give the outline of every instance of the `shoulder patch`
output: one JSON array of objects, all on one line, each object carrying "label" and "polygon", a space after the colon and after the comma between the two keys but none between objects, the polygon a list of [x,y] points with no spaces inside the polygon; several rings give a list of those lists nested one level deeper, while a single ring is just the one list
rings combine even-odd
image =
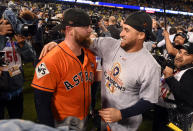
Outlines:
[{"label": "shoulder patch", "polygon": [[45,64],[46,63],[42,63],[37,67],[36,68],[36,74],[38,79],[50,73]]}]

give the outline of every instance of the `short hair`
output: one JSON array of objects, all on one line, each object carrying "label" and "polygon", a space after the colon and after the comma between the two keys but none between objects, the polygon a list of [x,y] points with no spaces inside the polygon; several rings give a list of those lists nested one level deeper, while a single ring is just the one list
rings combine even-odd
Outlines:
[{"label": "short hair", "polygon": [[29,21],[33,21],[38,18],[34,13],[28,10],[27,10],[25,11],[24,11],[20,13],[20,17],[24,19],[25,20]]},{"label": "short hair", "polygon": [[116,18],[114,16],[110,16],[109,18],[109,22],[116,23]]},{"label": "short hair", "polygon": [[169,33],[170,35],[175,34],[177,33],[177,29],[175,27],[171,27],[169,31]]}]

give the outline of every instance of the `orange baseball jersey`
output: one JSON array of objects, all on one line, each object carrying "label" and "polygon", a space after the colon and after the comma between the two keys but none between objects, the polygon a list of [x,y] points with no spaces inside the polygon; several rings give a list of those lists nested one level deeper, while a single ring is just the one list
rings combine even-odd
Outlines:
[{"label": "orange baseball jersey", "polygon": [[54,93],[52,101],[52,111],[53,109],[55,119],[59,121],[69,116],[73,116],[77,117],[82,120],[86,117],[89,111],[91,100],[91,85],[94,81],[94,79],[96,68],[96,61],[95,57],[88,49],[84,49],[84,60],[83,65],[80,61],[75,55],[67,46],[63,41],[56,47],[47,54],[39,63],[36,67],[34,77],[31,86],[40,90],[45,91],[52,92]]}]

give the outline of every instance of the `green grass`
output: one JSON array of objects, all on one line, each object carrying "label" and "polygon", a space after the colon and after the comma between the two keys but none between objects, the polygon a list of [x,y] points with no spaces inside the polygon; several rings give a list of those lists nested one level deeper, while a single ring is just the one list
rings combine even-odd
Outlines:
[{"label": "green grass", "polygon": [[29,64],[25,64],[24,67],[24,74],[25,78],[24,89],[24,108],[23,119],[28,120],[30,120],[36,122],[37,120],[37,116],[36,114],[34,101],[33,90],[31,86],[30,85],[32,81],[34,73],[34,68],[31,63],[27,63]]},{"label": "green grass", "polygon": [[[29,120],[35,122],[37,122],[37,117],[35,109],[34,101],[33,90],[31,86],[30,85],[33,78],[34,72],[34,68],[30,62],[29,64],[25,64],[24,67],[25,82],[24,85],[24,110],[23,119],[25,120]],[[145,113],[143,118],[143,122],[140,127],[138,131],[151,131],[152,123],[152,112],[148,112],[146,113]],[[98,106],[101,104],[97,103]]]}]

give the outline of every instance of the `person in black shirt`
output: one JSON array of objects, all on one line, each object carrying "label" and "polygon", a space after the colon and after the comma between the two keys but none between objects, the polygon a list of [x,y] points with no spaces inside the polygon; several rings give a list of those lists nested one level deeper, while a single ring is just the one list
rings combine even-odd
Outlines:
[{"label": "person in black shirt", "polygon": [[109,19],[109,27],[108,25],[107,29],[110,33],[112,38],[119,39],[120,39],[120,31],[117,27],[116,22],[116,18],[113,16],[112,15]]},{"label": "person in black shirt", "polygon": [[188,127],[189,129],[192,124],[193,120],[193,87],[192,89],[193,81],[193,43],[188,42],[183,45],[178,46],[179,51],[176,56],[174,60],[174,63],[176,68],[175,72],[173,69],[166,66],[166,67],[163,73],[164,73],[165,80],[174,96],[177,107],[175,110],[175,116],[172,116],[172,118],[168,118],[175,124],[184,131],[188,131]]}]

